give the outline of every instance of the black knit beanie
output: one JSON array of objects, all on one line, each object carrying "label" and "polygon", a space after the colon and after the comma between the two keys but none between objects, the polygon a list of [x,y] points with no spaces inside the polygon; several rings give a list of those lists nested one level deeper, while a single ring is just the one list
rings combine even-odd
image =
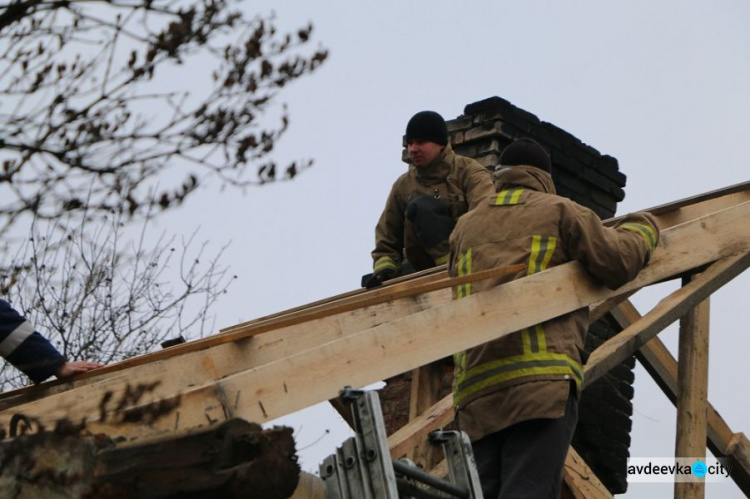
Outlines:
[{"label": "black knit beanie", "polygon": [[409,121],[406,128],[406,142],[408,143],[412,140],[423,140],[430,141],[445,146],[448,142],[448,133],[446,123],[441,115],[433,111],[423,111],[414,115]]},{"label": "black knit beanie", "polygon": [[522,138],[514,141],[503,150],[499,158],[499,162],[501,166],[508,166],[527,165],[539,168],[551,174],[552,168],[550,157],[546,151],[539,143],[532,139],[528,138]]}]

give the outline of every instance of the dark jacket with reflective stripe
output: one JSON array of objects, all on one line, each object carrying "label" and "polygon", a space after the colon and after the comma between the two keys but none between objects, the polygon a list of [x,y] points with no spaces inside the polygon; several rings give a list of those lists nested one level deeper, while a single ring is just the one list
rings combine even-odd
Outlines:
[{"label": "dark jacket with reflective stripe", "polygon": [[40,334],[34,331],[33,326],[4,300],[0,299],[0,355],[30,378],[33,382],[38,383],[52,376],[66,360],[51,343]]},{"label": "dark jacket with reflective stripe", "polygon": [[405,216],[407,206],[410,201],[421,196],[433,196],[446,202],[454,218],[458,218],[469,210],[474,208],[481,200],[495,193],[490,172],[475,160],[455,154],[449,144],[433,164],[420,168],[410,165],[408,172],[400,176],[393,185],[382,214],[375,229],[375,248],[372,254],[375,273],[387,268],[400,269],[403,255],[419,270],[430,268],[438,264],[443,264],[448,253],[448,244],[447,240],[431,248],[422,248],[410,223]]},{"label": "dark jacket with reflective stripe", "polygon": [[[510,279],[516,279],[574,260],[579,261],[593,276],[614,290],[634,278],[647,261],[658,241],[658,229],[650,215],[641,213],[628,216],[615,228],[606,228],[592,211],[556,194],[551,177],[535,167],[519,166],[499,172],[496,178],[497,193],[460,219],[450,239],[451,249],[449,267],[452,276],[461,276],[496,267],[524,263],[528,269]],[[458,408],[460,425],[474,440],[522,420],[562,416],[558,412],[567,398],[569,381],[573,381],[580,390],[583,377],[581,355],[588,326],[588,309],[581,309],[455,355],[456,371],[454,402]],[[488,281],[456,287],[456,297],[461,298],[499,284],[501,280]],[[489,409],[486,397],[496,397],[498,402],[524,405],[524,410],[520,413],[506,406]],[[551,390],[563,400],[550,402],[550,391],[544,383],[566,381],[559,390]],[[498,422],[487,424],[479,421],[488,418]],[[480,413],[472,413],[474,407],[481,407]],[[545,400],[534,400],[542,393]],[[471,404],[478,399],[485,399],[481,403]]]}]

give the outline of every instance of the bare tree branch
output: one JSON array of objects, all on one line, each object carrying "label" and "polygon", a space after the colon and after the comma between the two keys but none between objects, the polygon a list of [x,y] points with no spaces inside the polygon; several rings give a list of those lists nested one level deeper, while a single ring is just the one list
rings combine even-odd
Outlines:
[{"label": "bare tree branch", "polygon": [[[269,156],[290,122],[287,110],[274,105],[280,91],[291,82],[316,70],[328,57],[325,48],[309,50],[312,24],[291,33],[278,33],[273,15],[246,18],[223,0],[44,1],[18,0],[0,5],[0,91],[0,235],[8,231],[24,212],[49,221],[71,213],[107,213],[122,206],[129,218],[143,216],[155,206],[162,210],[179,205],[210,177],[227,186],[244,187],[295,176],[312,163],[307,159],[279,168]],[[192,92],[201,79],[206,91]],[[155,193],[156,184],[168,186]]]},{"label": "bare tree branch", "polygon": [[[181,239],[162,233],[156,239],[146,230],[152,215],[146,215],[142,229],[135,239],[125,237],[124,214],[116,212],[95,218],[86,217],[84,223],[73,229],[70,220],[35,224],[26,243],[0,266],[6,269],[0,277],[0,292],[71,360],[92,360],[108,363],[152,351],[164,340],[175,337],[196,338],[213,331],[214,324],[210,309],[235,278],[221,263],[226,245],[211,255],[207,243],[196,244],[197,233]],[[0,368],[0,390],[25,384],[26,379],[7,364]]]}]

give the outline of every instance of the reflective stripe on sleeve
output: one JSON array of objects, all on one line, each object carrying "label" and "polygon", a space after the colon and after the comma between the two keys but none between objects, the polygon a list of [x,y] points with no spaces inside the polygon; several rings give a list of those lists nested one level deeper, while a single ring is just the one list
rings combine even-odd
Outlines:
[{"label": "reflective stripe on sleeve", "polygon": [[3,340],[0,344],[0,356],[7,357],[13,353],[28,337],[34,333],[34,329],[30,322],[24,321]]},{"label": "reflective stripe on sleeve", "polygon": [[[459,277],[470,275],[472,272],[472,248],[470,248],[459,257],[457,268]],[[471,287],[471,283],[466,283],[458,286],[456,290],[456,295],[458,299],[464,298],[470,295],[472,290]]]},{"label": "reflective stripe on sleeve", "polygon": [[650,251],[653,252],[657,244],[656,234],[653,228],[647,224],[643,224],[630,222],[631,223],[625,223],[617,227],[622,229],[637,233],[643,237]]},{"label": "reflective stripe on sleeve", "polygon": [[546,270],[556,247],[557,237],[549,236],[534,235],[532,238],[532,243],[529,261],[527,267],[527,275],[529,275]]},{"label": "reflective stripe on sleeve", "polygon": [[435,262],[436,266],[442,265],[447,263],[449,255],[447,254],[443,256],[436,259],[435,258]]}]

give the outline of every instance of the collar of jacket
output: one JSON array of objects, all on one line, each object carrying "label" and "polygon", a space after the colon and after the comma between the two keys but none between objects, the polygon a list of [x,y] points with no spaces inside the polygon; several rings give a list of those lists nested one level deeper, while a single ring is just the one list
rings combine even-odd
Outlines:
[{"label": "collar of jacket", "polygon": [[523,165],[519,165],[500,170],[494,173],[494,179],[495,187],[498,192],[511,187],[520,187],[550,194],[556,194],[556,190],[551,176],[541,169],[531,166]]},{"label": "collar of jacket", "polygon": [[416,177],[420,183],[427,185],[431,185],[443,182],[449,174],[453,166],[455,155],[450,144],[447,144],[442,152],[430,165],[420,168],[410,164],[409,169],[410,173]]}]

